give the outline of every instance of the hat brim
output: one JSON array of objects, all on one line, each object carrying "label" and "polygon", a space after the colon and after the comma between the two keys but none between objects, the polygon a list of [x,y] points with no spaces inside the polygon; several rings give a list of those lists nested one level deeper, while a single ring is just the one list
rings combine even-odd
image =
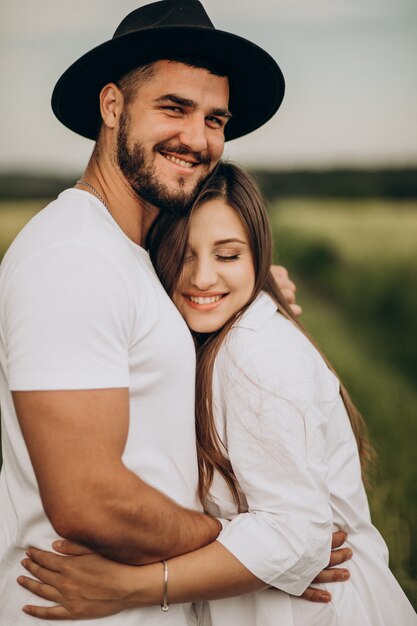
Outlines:
[{"label": "hat brim", "polygon": [[278,109],[284,96],[285,84],[281,70],[273,58],[257,45],[239,36],[212,28],[188,26],[164,26],[156,28],[144,29],[111,39],[85,54],[66,70],[57,82],[52,95],[52,108],[57,118],[68,128],[85,137],[96,140],[101,123],[99,104],[99,93],[106,83],[116,81],[133,68],[159,59],[190,56],[205,59],[211,62],[228,76],[230,87],[229,107],[233,116],[226,126],[225,141],[248,134],[268,121]]}]

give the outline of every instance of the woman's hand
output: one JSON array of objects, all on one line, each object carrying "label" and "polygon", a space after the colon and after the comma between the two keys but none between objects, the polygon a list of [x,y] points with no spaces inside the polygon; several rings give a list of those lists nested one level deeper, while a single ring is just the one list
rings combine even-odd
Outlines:
[{"label": "woman's hand", "polygon": [[271,265],[271,272],[276,283],[285,298],[289,304],[294,314],[297,316],[301,315],[302,309],[296,302],[296,286],[294,282],[290,280],[288,273],[285,267],[278,265]]},{"label": "woman's hand", "polygon": [[[28,558],[23,560],[22,564],[28,572],[39,580],[23,576],[18,577],[19,584],[33,593],[56,604],[52,607],[24,606],[23,611],[32,616],[45,619],[88,619],[107,616],[138,605],[138,598],[132,599],[139,586],[138,579],[145,568],[118,563],[91,552],[82,546],[69,542],[60,544],[67,553],[70,551],[77,556],[64,556],[32,548],[27,552]],[[158,564],[161,569],[161,598],[162,596],[162,565]],[[59,541],[55,546],[59,546]]]}]

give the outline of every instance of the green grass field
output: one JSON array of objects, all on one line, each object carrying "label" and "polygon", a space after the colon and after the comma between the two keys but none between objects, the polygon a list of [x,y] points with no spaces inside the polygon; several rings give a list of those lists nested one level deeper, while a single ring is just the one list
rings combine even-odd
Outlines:
[{"label": "green grass field", "polygon": [[[369,493],[374,521],[389,545],[392,569],[417,609],[417,536],[417,500],[415,496],[417,473],[415,446],[417,439],[417,387],[415,378],[417,367],[417,245],[417,202],[398,203],[380,201],[282,200],[271,206],[270,212],[274,233],[276,260],[286,265],[298,283],[298,298],[303,307],[303,322],[333,362],[366,420],[379,458],[373,488]],[[0,203],[0,258],[15,235],[31,216],[46,203],[41,201]]]},{"label": "green grass field", "polygon": [[305,230],[314,237],[328,242],[335,246],[344,258],[358,262],[385,260],[391,260],[395,263],[405,260],[417,259],[417,202],[390,202],[378,200],[360,201],[326,200],[301,200],[297,199],[274,203],[271,214],[273,226],[277,230],[289,228]]}]

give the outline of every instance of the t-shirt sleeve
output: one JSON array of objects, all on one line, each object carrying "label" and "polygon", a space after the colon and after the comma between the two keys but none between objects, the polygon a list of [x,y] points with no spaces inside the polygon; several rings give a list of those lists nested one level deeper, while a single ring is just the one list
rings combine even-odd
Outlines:
[{"label": "t-shirt sleeve", "polygon": [[51,246],[34,255],[16,268],[10,278],[5,303],[6,347],[9,385],[11,390],[58,390],[124,387],[129,387],[128,349],[132,315],[132,306],[128,287],[121,271],[106,254],[82,245],[61,245]]},{"label": "t-shirt sleeve", "polygon": [[337,386],[331,383],[328,398],[317,398],[314,390],[317,386],[314,379],[317,374],[303,351],[281,352],[278,359],[274,342],[257,338],[236,358],[226,358],[221,369],[223,402],[226,425],[227,450],[239,484],[247,500],[248,512],[236,516],[217,539],[256,576],[270,585],[295,595],[300,595],[320,571],[327,566],[330,552],[332,525],[329,491],[326,482],[328,468],[325,453],[326,429],[330,397],[337,395]]}]

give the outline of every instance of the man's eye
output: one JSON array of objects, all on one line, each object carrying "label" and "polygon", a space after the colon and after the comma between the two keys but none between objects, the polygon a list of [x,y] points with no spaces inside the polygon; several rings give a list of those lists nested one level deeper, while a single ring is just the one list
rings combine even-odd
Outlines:
[{"label": "man's eye", "polygon": [[214,125],[219,127],[223,127],[223,120],[222,120],[219,118],[211,116],[206,117],[207,121]]},{"label": "man's eye", "polygon": [[181,113],[183,112],[181,108],[177,106],[165,106],[161,108],[164,110],[165,110],[177,113]]}]

